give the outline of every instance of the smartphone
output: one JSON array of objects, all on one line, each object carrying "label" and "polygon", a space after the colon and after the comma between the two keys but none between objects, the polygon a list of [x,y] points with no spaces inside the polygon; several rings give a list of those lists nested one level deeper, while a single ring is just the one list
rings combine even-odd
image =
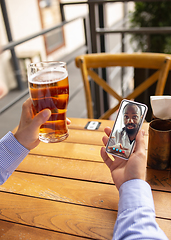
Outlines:
[{"label": "smartphone", "polygon": [[121,103],[118,112],[114,125],[107,144],[106,147],[106,152],[115,156],[119,157],[123,159],[128,160],[134,149],[136,136],[141,127],[146,115],[148,108],[145,104],[140,103],[124,99]]}]

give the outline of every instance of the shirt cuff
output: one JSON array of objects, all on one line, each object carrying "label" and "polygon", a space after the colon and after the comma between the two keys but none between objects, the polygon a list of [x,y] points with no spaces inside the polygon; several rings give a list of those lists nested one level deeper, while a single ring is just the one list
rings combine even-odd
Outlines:
[{"label": "shirt cuff", "polygon": [[2,155],[1,154],[0,163],[0,169],[4,169],[8,171],[9,172],[13,172],[15,169],[20,163],[28,154],[30,151],[20,144],[14,136],[12,132],[8,132],[1,140],[0,138],[0,147]]},{"label": "shirt cuff", "polygon": [[152,208],[154,211],[154,204],[151,189],[150,185],[146,182],[140,179],[132,179],[122,184],[119,190],[119,195],[120,197],[118,209],[118,214],[128,209],[142,207],[144,206]]}]

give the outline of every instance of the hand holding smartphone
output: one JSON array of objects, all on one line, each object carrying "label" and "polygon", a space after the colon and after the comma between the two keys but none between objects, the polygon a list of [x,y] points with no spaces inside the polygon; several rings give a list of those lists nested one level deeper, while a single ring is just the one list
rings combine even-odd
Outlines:
[{"label": "hand holding smartphone", "polygon": [[127,100],[123,100],[120,105],[116,119],[106,147],[106,152],[115,156],[128,160],[130,156],[134,149],[136,136],[141,127],[146,115],[148,109],[146,105],[141,103],[136,102]]}]

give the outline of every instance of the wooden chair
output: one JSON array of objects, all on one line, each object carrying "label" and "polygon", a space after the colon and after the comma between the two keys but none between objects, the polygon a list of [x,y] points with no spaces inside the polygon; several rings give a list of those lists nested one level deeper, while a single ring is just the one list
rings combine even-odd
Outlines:
[{"label": "wooden chair", "polygon": [[84,84],[86,98],[87,112],[88,118],[94,118],[93,112],[92,99],[89,81],[89,76],[93,80],[100,86],[109,94],[115,98],[120,102],[116,106],[108,110],[99,118],[104,119],[108,119],[118,108],[123,97],[118,94],[115,90],[111,88],[107,82],[102,79],[93,69],[111,67],[115,66],[139,68],[156,69],[155,73],[154,73],[140,84],[139,86],[134,89],[132,93],[123,98],[130,99],[134,99],[150,87],[153,83],[157,82],[156,90],[154,95],[163,95],[164,90],[168,74],[171,67],[170,62],[170,55],[165,54],[151,53],[121,53],[117,54],[101,53],[95,54],[87,54],[76,57],[75,62],[77,67],[81,69],[82,76]]}]

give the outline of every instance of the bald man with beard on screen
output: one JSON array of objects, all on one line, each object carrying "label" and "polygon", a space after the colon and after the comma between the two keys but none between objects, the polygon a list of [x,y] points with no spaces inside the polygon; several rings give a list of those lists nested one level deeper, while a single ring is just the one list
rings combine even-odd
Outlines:
[{"label": "bald man with beard on screen", "polygon": [[141,107],[136,104],[132,103],[128,103],[128,104],[124,106],[123,111],[123,115],[124,127],[121,129],[115,131],[112,135],[108,148],[108,152],[115,154],[116,152],[119,156],[123,157],[128,158],[137,134],[142,117],[142,112]]}]

